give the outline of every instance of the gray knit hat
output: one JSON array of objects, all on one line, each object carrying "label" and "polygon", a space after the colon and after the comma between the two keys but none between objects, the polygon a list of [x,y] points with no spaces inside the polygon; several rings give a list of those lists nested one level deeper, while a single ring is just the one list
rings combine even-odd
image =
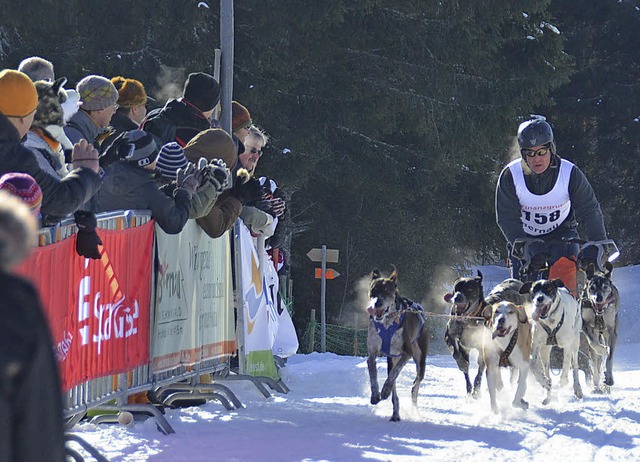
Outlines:
[{"label": "gray knit hat", "polygon": [[155,161],[158,155],[158,149],[152,135],[142,130],[133,130],[125,133],[123,140],[127,147],[127,151],[123,153],[122,160],[135,164],[141,167],[148,165]]},{"label": "gray knit hat", "polygon": [[119,95],[117,90],[113,83],[108,79],[104,77],[95,75],[91,75],[82,79],[77,85],[76,89],[80,95],[82,103],[82,109],[86,111],[98,111],[113,105],[117,102]]},{"label": "gray knit hat", "polygon": [[188,162],[184,154],[183,148],[176,142],[171,142],[162,146],[161,150],[160,150],[156,167],[159,170],[162,177],[168,179],[172,180],[176,179],[176,173],[178,169],[187,167]]}]

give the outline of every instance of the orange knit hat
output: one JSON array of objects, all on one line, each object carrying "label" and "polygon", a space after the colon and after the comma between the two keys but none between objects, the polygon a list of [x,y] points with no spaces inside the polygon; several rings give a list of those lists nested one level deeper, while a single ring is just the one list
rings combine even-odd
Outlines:
[{"label": "orange knit hat", "polygon": [[111,81],[118,91],[119,97],[117,102],[120,107],[129,108],[145,105],[147,102],[147,95],[143,84],[137,80],[119,76],[111,78]]},{"label": "orange knit hat", "polygon": [[0,113],[8,117],[25,117],[35,111],[38,105],[38,95],[35,86],[29,77],[25,73],[10,69],[5,69],[0,72]]}]

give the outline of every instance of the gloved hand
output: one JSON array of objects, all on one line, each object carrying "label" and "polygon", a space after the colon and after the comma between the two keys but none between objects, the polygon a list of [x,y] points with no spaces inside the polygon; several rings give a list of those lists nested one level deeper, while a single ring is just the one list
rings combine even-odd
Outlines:
[{"label": "gloved hand", "polygon": [[231,187],[231,173],[222,159],[214,159],[205,167],[204,173],[206,180],[212,183],[219,194]]},{"label": "gloved hand", "polygon": [[283,199],[279,198],[274,198],[270,200],[271,204],[271,209],[275,216],[279,218],[283,216],[286,210],[286,205]]},{"label": "gloved hand", "polygon": [[72,164],[74,169],[83,167],[85,168],[89,168],[97,173],[99,169],[99,154],[96,148],[85,139],[81,139],[73,146],[72,157]]},{"label": "gloved hand", "polygon": [[577,257],[577,265],[579,269],[585,270],[589,264],[594,264],[595,269],[601,271],[604,269],[600,267],[598,260],[598,248],[594,245],[589,245],[591,246],[584,247],[579,253]]},{"label": "gloved hand", "polygon": [[197,169],[195,174],[198,181],[198,189],[205,185],[208,180],[207,179],[205,170],[208,164],[207,159],[202,156],[198,161],[196,165],[196,169]]},{"label": "gloved hand", "polygon": [[547,266],[547,263],[550,256],[548,253],[540,253],[533,255],[529,264],[529,270],[535,272],[539,271]]},{"label": "gloved hand", "polygon": [[76,252],[82,257],[94,259],[100,259],[101,255],[97,245],[102,245],[102,241],[96,231],[97,221],[94,213],[89,211],[79,211],[74,212],[75,221],[78,231],[76,238]]},{"label": "gloved hand", "polygon": [[251,177],[246,182],[236,181],[231,190],[232,196],[238,199],[243,205],[246,204],[256,203],[262,199],[262,187],[256,178]]},{"label": "gloved hand", "polygon": [[183,189],[189,193],[189,198],[191,198],[196,191],[199,185],[197,174],[197,169],[195,165],[190,162],[187,167],[183,168],[177,170],[176,175],[176,181],[177,189]]},{"label": "gloved hand", "polygon": [[524,262],[526,271],[532,272],[536,272],[545,267],[550,256],[546,243],[541,240],[534,240],[536,241],[529,242],[525,249]]}]

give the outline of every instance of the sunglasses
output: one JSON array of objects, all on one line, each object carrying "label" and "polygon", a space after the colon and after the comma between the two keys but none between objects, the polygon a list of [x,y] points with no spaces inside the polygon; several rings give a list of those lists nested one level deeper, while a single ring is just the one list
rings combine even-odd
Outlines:
[{"label": "sunglasses", "polygon": [[259,157],[263,156],[262,155],[262,150],[259,150],[255,148],[251,148],[250,151],[251,154],[258,154]]},{"label": "sunglasses", "polygon": [[548,145],[537,150],[527,149],[525,148],[521,149],[521,153],[527,157],[530,158],[537,156],[541,157],[547,155],[550,151],[551,149]]}]

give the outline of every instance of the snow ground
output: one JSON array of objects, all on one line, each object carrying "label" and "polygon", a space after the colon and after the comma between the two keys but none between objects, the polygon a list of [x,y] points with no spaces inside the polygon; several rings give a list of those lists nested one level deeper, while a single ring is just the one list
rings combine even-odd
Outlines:
[{"label": "snow ground", "polygon": [[[616,461],[640,461],[640,368],[639,341],[635,336],[639,310],[624,300],[634,300],[629,292],[640,273],[640,267],[618,268],[613,274],[623,299],[621,332],[614,370],[615,383],[610,395],[595,395],[580,373],[585,398],[579,402],[573,397],[571,384],[559,389],[557,376],[553,377],[556,396],[548,406],[542,406],[543,390],[530,375],[526,397],[531,409],[524,411],[510,407],[515,389],[504,370],[505,389],[499,394],[500,413],[491,413],[486,384],[479,400],[467,397],[462,374],[449,354],[430,356],[427,361],[427,376],[421,385],[418,406],[414,408],[409,397],[415,366],[409,362],[398,380],[402,422],[389,422],[391,403],[389,399],[374,406],[369,404],[369,382],[365,358],[315,353],[291,357],[281,373],[291,392],[265,399],[250,382],[227,382],[244,405],[243,409],[228,411],[214,401],[198,407],[167,410],[166,418],[177,433],[170,435],[160,434],[152,418],[128,427],[113,424],[78,424],[73,431],[94,446],[111,461],[353,461],[360,460],[383,461],[517,461],[529,460]],[[380,382],[386,377],[386,363],[381,357],[377,362]]]}]

